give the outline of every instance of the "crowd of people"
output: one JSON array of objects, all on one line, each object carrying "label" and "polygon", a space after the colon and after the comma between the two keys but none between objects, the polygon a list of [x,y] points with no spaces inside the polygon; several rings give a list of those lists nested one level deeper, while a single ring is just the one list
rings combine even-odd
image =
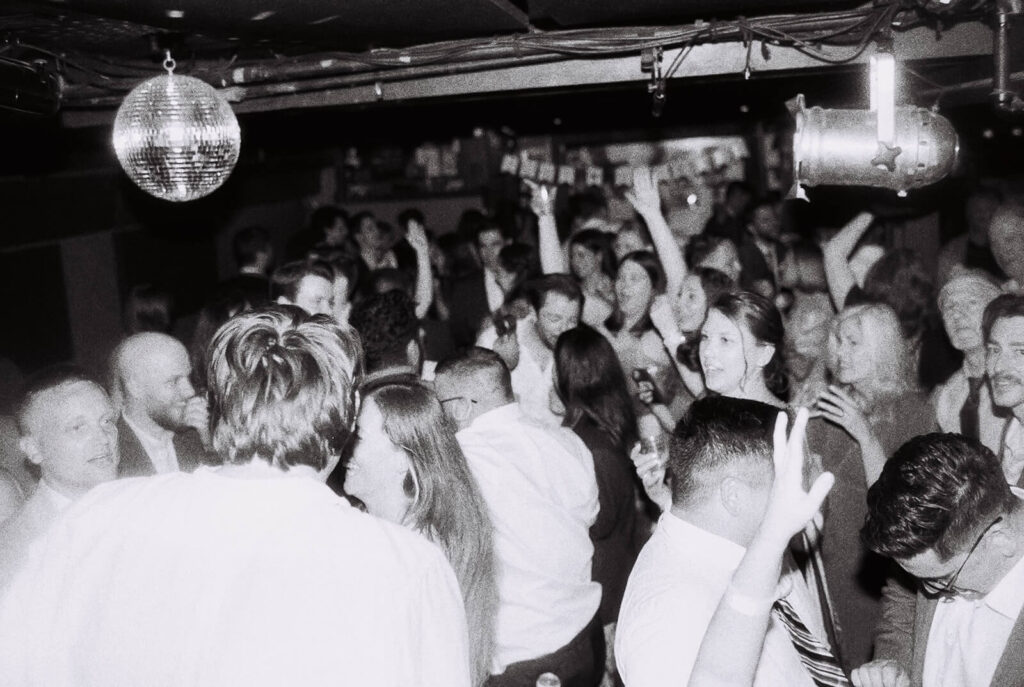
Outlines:
[{"label": "crowd of people", "polygon": [[1024,445],[1024,206],[986,186],[969,196],[965,238],[949,242],[933,270],[916,251],[885,246],[885,221],[864,211],[833,233],[792,225],[780,198],[756,198],[744,182],[731,182],[704,229],[693,236],[665,220],[656,177],[638,173],[627,197],[635,218],[616,223],[594,189],[567,199],[530,183],[530,211],[496,217],[469,210],[452,231],[430,231],[420,211],[407,210],[391,225],[369,213],[324,206],[277,252],[266,230],[250,226],[233,237],[238,274],[219,285],[182,334],[165,293],[148,284],[131,289],[124,315],[126,334],[99,375],[65,363],[30,373],[11,408],[0,478],[0,680],[14,686],[357,684],[453,687],[662,687],[673,685],[1011,686],[1024,684]]}]

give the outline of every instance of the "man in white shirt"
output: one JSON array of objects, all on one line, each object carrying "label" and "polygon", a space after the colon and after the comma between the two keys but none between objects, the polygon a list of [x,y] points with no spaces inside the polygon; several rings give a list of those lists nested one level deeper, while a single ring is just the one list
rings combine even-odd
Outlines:
[{"label": "man in white shirt", "polygon": [[115,350],[111,359],[112,376],[122,401],[121,419],[118,424],[121,461],[119,467],[119,476],[140,476],[192,470],[204,463],[215,462],[205,448],[209,441],[207,398],[197,395],[190,381],[191,363],[187,350],[179,341],[165,334],[146,332],[127,337]]},{"label": "man in white shirt", "polygon": [[560,334],[579,325],[583,303],[583,294],[575,280],[567,274],[549,274],[530,282],[526,291],[533,311],[530,316],[518,321],[514,332],[498,337],[494,329],[485,330],[477,344],[499,353],[511,371],[512,390],[524,414],[542,424],[554,427],[560,426],[563,418],[551,410],[549,401],[553,384],[554,348]]},{"label": "man in white shirt", "polygon": [[49,528],[62,511],[96,485],[116,478],[118,460],[117,417],[106,391],[85,373],[69,365],[58,365],[39,371],[28,380],[17,410],[20,444],[29,461],[38,466],[41,476],[35,491],[18,513],[0,527],[0,583],[7,580],[16,570],[33,542]]},{"label": "man in white shirt", "polygon": [[1024,520],[1024,491],[1009,486],[993,453],[977,442],[955,434],[928,434],[911,439],[893,455],[868,493],[869,512],[861,536],[871,550],[892,558],[919,581],[918,596],[889,599],[880,631],[897,638],[878,659],[854,671],[853,683],[859,687],[898,687],[911,684],[926,687],[1018,687],[1024,674]]},{"label": "man in white shirt", "polygon": [[[772,433],[779,410],[760,402],[710,396],[693,403],[683,431],[671,437],[669,466],[673,506],[661,516],[654,534],[642,550],[630,576],[619,617],[615,648],[616,663],[626,687],[661,687],[687,684],[713,617],[726,596],[735,573],[763,522],[773,484]],[[815,683],[794,640],[793,634],[778,612],[772,612],[754,673],[753,686],[815,687]],[[823,620],[810,592],[794,566],[783,566],[781,600],[767,599],[767,608],[784,601],[800,620],[819,654],[829,660],[821,669],[829,670],[846,684],[838,665],[828,646]]]},{"label": "man in white shirt", "polygon": [[1000,294],[999,286],[983,272],[954,266],[949,278],[939,293],[938,303],[946,331],[953,346],[964,353],[964,364],[946,382],[936,387],[933,397],[938,424],[943,431],[960,433],[980,441],[992,451],[998,452],[1005,423],[1005,414],[1001,417],[996,415],[985,375],[985,344],[982,333],[982,316],[987,305]]},{"label": "man in white shirt", "polygon": [[215,446],[225,459],[224,466],[109,483],[94,490],[71,507],[32,551],[0,602],[0,673],[5,687],[105,687],[124,684],[152,687],[251,687],[363,685],[469,687],[467,632],[459,585],[442,551],[420,535],[353,509],[323,484],[350,438],[357,410],[359,344],[351,330],[275,305],[238,316],[223,327],[211,350],[210,396],[217,411],[213,424]]},{"label": "man in white shirt", "polygon": [[984,311],[982,326],[986,349],[986,367],[994,404],[1010,410],[1012,414],[1004,429],[998,454],[1007,482],[1024,487],[1024,381],[1024,296],[1013,294],[1003,294],[992,301]]},{"label": "man in white shirt", "polygon": [[543,427],[525,417],[513,399],[508,370],[498,354],[478,347],[438,365],[435,387],[443,406],[460,428],[457,438],[489,509],[493,523],[499,597],[494,672],[486,687],[533,686],[541,673],[554,672],[566,684],[597,684],[603,665],[603,635],[596,616],[601,597],[601,586],[592,580],[593,547],[588,532],[598,513],[597,487],[592,456],[580,439],[567,429]]}]

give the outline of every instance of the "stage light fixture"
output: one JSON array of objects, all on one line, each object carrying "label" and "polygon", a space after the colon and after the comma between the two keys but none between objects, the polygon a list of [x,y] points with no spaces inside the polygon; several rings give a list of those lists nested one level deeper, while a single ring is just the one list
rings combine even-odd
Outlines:
[{"label": "stage light fixture", "polygon": [[790,197],[807,198],[804,188],[822,185],[867,186],[891,189],[904,197],[907,191],[938,182],[953,169],[959,150],[958,136],[949,121],[932,110],[920,107],[895,105],[895,60],[890,53],[877,53],[871,60],[871,109],[827,109],[819,107],[807,108],[802,93],[787,104],[796,121],[796,129],[793,140],[794,184]]}]

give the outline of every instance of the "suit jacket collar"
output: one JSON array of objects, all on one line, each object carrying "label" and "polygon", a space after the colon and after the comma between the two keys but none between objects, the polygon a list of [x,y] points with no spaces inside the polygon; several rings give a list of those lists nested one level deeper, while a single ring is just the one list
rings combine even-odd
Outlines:
[{"label": "suit jacket collar", "polygon": [[[1017,618],[989,687],[1020,687],[1022,676],[1024,676],[1024,612]],[[923,684],[924,665],[931,626],[939,601],[918,594],[914,634],[914,647],[912,673],[912,685],[919,687]]]}]

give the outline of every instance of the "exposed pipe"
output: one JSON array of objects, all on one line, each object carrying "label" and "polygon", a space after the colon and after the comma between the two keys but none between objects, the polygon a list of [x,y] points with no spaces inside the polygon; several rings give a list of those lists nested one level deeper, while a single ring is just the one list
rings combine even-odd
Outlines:
[{"label": "exposed pipe", "polygon": [[997,10],[994,55],[994,89],[991,94],[996,111],[1005,114],[1015,114],[1024,111],[1024,100],[1014,91],[1010,89],[1010,14],[1019,14],[1022,10],[1020,0],[1016,1],[1000,2]]}]

